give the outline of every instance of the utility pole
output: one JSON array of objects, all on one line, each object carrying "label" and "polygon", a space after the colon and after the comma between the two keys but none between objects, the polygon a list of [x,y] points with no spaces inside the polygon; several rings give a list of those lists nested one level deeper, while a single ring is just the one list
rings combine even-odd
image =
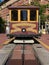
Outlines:
[{"label": "utility pole", "polygon": [[40,25],[40,14],[39,17],[39,34],[41,32]]}]

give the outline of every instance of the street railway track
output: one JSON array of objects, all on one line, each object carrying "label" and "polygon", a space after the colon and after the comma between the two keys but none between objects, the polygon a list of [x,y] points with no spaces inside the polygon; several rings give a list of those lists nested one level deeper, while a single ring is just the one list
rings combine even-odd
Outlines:
[{"label": "street railway track", "polygon": [[[17,65],[15,64],[20,65],[31,65],[29,64],[34,65],[38,65],[37,61],[34,55],[34,51],[33,50],[32,45],[28,44],[21,44],[19,45],[20,44],[16,45],[16,46],[11,57],[7,63],[5,64],[8,65]],[[14,60],[15,60],[15,61],[14,62]]]},{"label": "street railway track", "polygon": [[[7,64],[8,61],[7,60],[9,60],[9,57],[11,57],[12,54],[13,52],[15,47],[17,47],[18,43],[20,43],[20,45],[19,46],[21,47],[21,49],[17,48],[17,50],[16,51],[18,52],[18,49],[19,49],[20,52],[19,54],[21,53],[22,56],[22,62],[21,65],[24,65],[24,56],[26,56],[25,54],[27,54],[27,53],[29,54],[30,53],[32,52],[30,50],[25,50],[26,49],[26,41],[28,41],[27,43],[27,46],[29,44],[29,46],[32,46],[30,45],[30,42],[31,42],[31,44],[34,43],[34,41],[32,42],[31,38],[30,40],[28,40],[28,37],[27,40],[24,39],[22,40],[22,38],[19,39],[17,38],[12,39],[9,43],[6,43],[6,45],[5,46],[3,46],[3,48],[0,50],[1,52],[0,52],[1,60],[0,60],[0,65],[9,65],[9,64]],[[15,44],[14,42],[15,39],[17,39],[18,41],[20,41],[20,39],[21,39],[21,41],[23,41],[23,45],[22,42],[19,42]],[[5,58],[4,60],[3,58]],[[29,41],[31,41],[29,42]],[[12,46],[12,45],[14,45]],[[13,47],[13,46],[15,46]],[[28,48],[29,49],[29,48]],[[6,53],[5,53],[6,52]],[[3,57],[2,56],[3,56]]]},{"label": "street railway track", "polygon": [[[43,51],[42,51],[42,48],[44,51],[47,51],[39,43],[40,42],[36,41],[33,37],[34,43],[30,43],[31,41],[30,40],[26,44],[25,41],[27,41],[28,39],[27,40],[23,39],[23,43],[20,42],[20,43],[15,43],[13,41],[16,40],[16,38],[14,39],[11,42],[9,42],[10,43],[4,46],[3,47],[2,49],[0,49],[0,57],[1,59],[0,59],[0,65],[45,65],[44,61],[41,61],[43,60],[41,55],[42,55]],[[17,39],[18,40],[20,41],[20,39]],[[40,60],[41,62],[38,61]],[[22,39],[21,39],[22,40]],[[32,39],[31,40],[32,40]],[[30,41],[30,42],[29,42]],[[41,52],[40,51],[41,51]],[[48,52],[47,52],[48,53]],[[41,54],[40,54],[41,53]],[[41,57],[40,56],[41,56]],[[38,57],[39,57],[39,58]],[[38,59],[37,58],[38,58]],[[42,60],[41,60],[42,59]],[[49,61],[48,61],[49,62]],[[43,62],[43,63],[42,63]],[[47,63],[47,62],[46,62]],[[46,65],[47,65],[47,64]]]},{"label": "street railway track", "polygon": [[[0,65],[9,65],[9,63],[8,62],[12,57],[11,57],[14,54],[15,57],[16,57],[16,59],[19,59],[17,58],[17,55],[19,55],[19,56],[21,55],[21,58],[22,58],[22,62],[21,62],[21,65],[25,65],[25,61],[24,60],[26,59],[26,55],[29,54],[30,59],[32,57],[30,57],[32,55],[31,49],[29,49],[29,48],[31,48],[32,43],[30,43],[30,42],[32,42],[32,40],[30,41],[30,40],[24,40],[24,39],[22,40],[23,41],[23,44],[20,42],[20,44],[12,42],[17,38],[15,38],[9,42],[9,43],[3,46],[3,48],[0,50],[1,52],[0,52],[1,59],[0,59]],[[20,50],[19,47],[17,45],[19,45],[21,48]],[[14,51],[16,52],[16,56],[15,56]],[[25,41],[28,41],[26,44]],[[15,48],[17,48],[16,51],[15,51]],[[27,45],[29,48],[26,47]],[[19,39],[17,39],[19,41]],[[19,54],[17,54],[18,52]],[[3,58],[5,58],[4,60]],[[7,52],[5,53],[5,52]],[[19,55],[19,54],[21,54]],[[2,57],[2,56],[4,56]],[[29,41],[30,41],[30,42]],[[29,43],[28,43],[29,42]],[[27,49],[28,49],[28,50]],[[31,55],[30,54],[31,54]],[[33,58],[32,59],[33,59]],[[14,61],[15,62],[15,61]],[[14,64],[13,65],[14,65]]]}]

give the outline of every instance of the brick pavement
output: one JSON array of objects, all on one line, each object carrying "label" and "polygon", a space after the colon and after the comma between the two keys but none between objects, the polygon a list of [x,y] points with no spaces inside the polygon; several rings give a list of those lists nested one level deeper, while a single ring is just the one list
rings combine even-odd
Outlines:
[{"label": "brick pavement", "polygon": [[39,40],[43,42],[44,43],[49,46],[49,34],[44,34],[46,35],[42,35]]},{"label": "brick pavement", "polygon": [[7,38],[6,34],[0,34],[0,49],[5,45],[9,43],[10,41],[14,39],[14,37],[10,39]]},{"label": "brick pavement", "polygon": [[8,38],[7,38],[6,34],[0,34],[0,45],[4,43]]},{"label": "brick pavement", "polygon": [[6,35],[7,34],[0,34],[0,49],[4,46],[3,43],[8,39]]},{"label": "brick pavement", "polygon": [[39,39],[35,38],[38,42],[41,42],[39,43],[43,46],[49,51],[49,34],[43,34]]}]

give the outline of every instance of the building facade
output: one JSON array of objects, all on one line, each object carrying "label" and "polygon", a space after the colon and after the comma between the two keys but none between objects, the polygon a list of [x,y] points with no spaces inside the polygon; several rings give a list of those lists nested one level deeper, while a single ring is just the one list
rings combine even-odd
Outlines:
[{"label": "building facade", "polygon": [[9,15],[9,11],[8,7],[11,6],[15,6],[22,5],[26,5],[30,2],[27,0],[9,0],[9,1],[4,3],[0,5],[0,17],[1,17],[6,21],[7,19],[7,15]]},{"label": "building facade", "polygon": [[42,6],[44,4],[45,5],[49,3],[49,0],[39,0],[39,2]]}]

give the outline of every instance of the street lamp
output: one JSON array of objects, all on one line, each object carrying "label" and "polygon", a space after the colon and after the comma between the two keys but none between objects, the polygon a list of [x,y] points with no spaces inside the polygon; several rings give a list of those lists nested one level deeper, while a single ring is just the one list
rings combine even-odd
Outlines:
[{"label": "street lamp", "polygon": [[40,25],[41,27],[40,22],[40,14],[39,16],[39,33],[41,33],[41,30]]},{"label": "street lamp", "polygon": [[47,33],[49,33],[49,23],[48,19],[45,23],[46,34]]},{"label": "street lamp", "polygon": [[9,17],[9,13],[6,18],[6,34],[8,35],[10,33],[10,29],[9,24],[10,26]]}]

